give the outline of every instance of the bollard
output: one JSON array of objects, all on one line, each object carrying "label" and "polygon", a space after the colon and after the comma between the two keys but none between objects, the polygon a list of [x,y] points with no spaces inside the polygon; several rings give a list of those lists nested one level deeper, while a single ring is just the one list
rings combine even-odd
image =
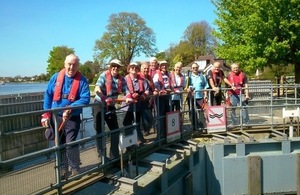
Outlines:
[{"label": "bollard", "polygon": [[292,139],[293,137],[293,117],[290,117],[290,121],[289,132],[289,138]]}]

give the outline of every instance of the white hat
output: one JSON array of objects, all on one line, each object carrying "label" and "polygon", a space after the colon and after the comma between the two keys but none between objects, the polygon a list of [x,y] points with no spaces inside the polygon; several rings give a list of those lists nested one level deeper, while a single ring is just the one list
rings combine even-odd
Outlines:
[{"label": "white hat", "polygon": [[138,63],[134,62],[132,62],[128,65],[131,66],[138,66]]},{"label": "white hat", "polygon": [[164,60],[162,61],[161,62],[160,60],[159,65],[168,64],[168,62]]},{"label": "white hat", "polygon": [[157,58],[155,57],[150,57],[150,62],[156,61],[157,63]]},{"label": "white hat", "polygon": [[114,60],[111,60],[109,64],[112,65],[110,64],[115,64],[121,66],[125,66],[123,65],[122,65],[121,61],[117,59],[112,59]]}]

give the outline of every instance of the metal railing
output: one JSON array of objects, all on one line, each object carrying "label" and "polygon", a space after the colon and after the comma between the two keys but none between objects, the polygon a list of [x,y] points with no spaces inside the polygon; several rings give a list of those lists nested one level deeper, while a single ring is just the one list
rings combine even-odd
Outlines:
[{"label": "metal railing", "polygon": [[[103,144],[103,149],[110,147],[108,142],[111,134],[116,132],[123,133],[127,127],[120,126],[121,128],[111,131],[107,130],[97,135],[96,134],[93,126],[92,107],[97,106],[101,106],[102,114],[104,114],[104,108],[102,104],[92,103],[87,106],[82,106],[72,107],[72,109],[84,108],[87,113],[81,117],[82,122],[79,135],[77,140],[71,143],[60,145],[44,140],[44,129],[39,127],[10,131],[5,131],[4,121],[8,121],[14,119],[29,116],[39,116],[46,111],[41,110],[4,115],[0,116],[1,125],[0,138],[0,144],[1,148],[0,155],[0,194],[42,194],[54,190],[61,194],[65,185],[75,180],[100,172],[104,174],[106,169],[116,162],[120,161],[120,157],[108,162],[106,152],[101,153],[99,158],[96,146],[97,140],[101,139]],[[272,129],[284,123],[282,109],[284,108],[292,110],[298,108],[300,100],[294,92],[300,89],[298,85],[290,85],[284,86],[271,85],[271,86],[255,87],[256,91],[262,88],[263,92],[270,89],[270,93],[263,93],[263,96],[257,92],[251,95],[251,88],[250,93],[251,99],[246,107],[250,116],[250,124],[245,125],[240,117],[240,123],[234,127],[242,130],[250,126],[263,126]],[[61,180],[61,152],[67,148],[67,147],[79,146],[82,166],[80,174],[65,180]],[[163,147],[165,141],[165,137],[160,137],[161,133],[164,129],[157,128],[159,124],[166,116],[158,116],[154,114],[156,123],[149,138],[152,142],[143,147],[153,148],[153,146]],[[182,122],[181,125],[181,133],[192,133],[192,129],[205,131],[205,129],[199,129],[191,126],[188,114],[191,111],[187,109],[186,102],[182,101],[182,109],[180,112]],[[11,135],[15,137],[14,142],[20,142],[19,147],[24,150],[21,154],[16,156],[12,150],[11,158],[1,156],[6,152],[7,145]],[[35,141],[35,144],[46,144],[45,148],[32,152],[26,152],[25,149],[29,141],[34,142],[35,139],[39,139],[41,143]],[[273,90],[279,88],[289,88],[281,98],[274,95]],[[241,105],[234,107],[226,107],[226,113],[231,113],[231,109],[238,109],[238,117],[242,116],[242,109],[246,108]],[[117,109],[120,124],[122,124],[124,115],[124,111]],[[52,113],[54,117],[64,108],[58,109],[45,110]],[[139,120],[129,127],[134,128],[139,124]],[[227,125],[231,120],[229,114],[227,114]],[[159,105],[159,98],[156,97],[156,105]],[[57,123],[55,125],[55,131],[58,135]],[[227,131],[231,131],[231,127],[227,126]],[[224,94],[229,89],[223,88]],[[22,141],[17,138],[26,139],[26,141]],[[104,119],[101,124],[105,127]],[[204,112],[198,108],[197,112]],[[159,107],[156,107],[156,111],[159,111]],[[171,106],[171,99],[168,104]],[[40,132],[36,135],[34,132]],[[182,96],[186,96],[185,92]],[[25,102],[20,104],[28,104]]]}]

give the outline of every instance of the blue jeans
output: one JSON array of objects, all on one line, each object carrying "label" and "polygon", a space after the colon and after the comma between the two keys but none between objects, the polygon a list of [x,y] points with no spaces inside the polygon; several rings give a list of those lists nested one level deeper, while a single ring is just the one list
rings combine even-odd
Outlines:
[{"label": "blue jeans", "polygon": [[[249,117],[248,110],[245,108],[246,104],[245,99],[245,95],[243,94],[239,95],[230,95],[230,100],[231,106],[236,107],[236,106],[240,106],[240,102],[242,101],[242,114],[243,124],[248,124],[249,122]],[[231,119],[233,124],[235,125],[239,124],[239,122],[236,117],[236,113],[235,112],[236,108],[232,108],[231,113]]]}]

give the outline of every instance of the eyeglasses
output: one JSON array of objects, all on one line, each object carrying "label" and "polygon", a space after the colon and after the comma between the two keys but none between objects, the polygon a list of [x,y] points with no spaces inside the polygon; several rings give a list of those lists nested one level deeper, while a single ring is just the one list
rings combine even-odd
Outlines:
[{"label": "eyeglasses", "polygon": [[121,67],[117,65],[111,65],[111,68],[118,69]]},{"label": "eyeglasses", "polygon": [[192,67],[192,69],[198,69],[198,67]]}]

